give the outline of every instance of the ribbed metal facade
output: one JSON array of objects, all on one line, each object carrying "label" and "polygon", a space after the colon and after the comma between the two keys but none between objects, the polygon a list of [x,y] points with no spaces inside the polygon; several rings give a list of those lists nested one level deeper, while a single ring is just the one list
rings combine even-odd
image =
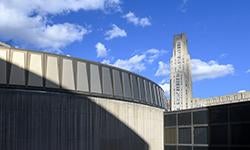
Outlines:
[{"label": "ribbed metal facade", "polygon": [[129,101],[161,108],[164,108],[163,99],[164,92],[157,84],[143,77],[127,71],[111,66],[79,59],[64,56],[32,51],[0,47],[0,87],[6,87],[21,88],[60,91],[68,91],[76,93],[81,93],[87,95],[114,98],[125,101]]},{"label": "ribbed metal facade", "polygon": [[44,92],[21,90],[0,89],[0,149],[3,150],[149,150],[149,145],[144,140],[131,129],[113,115],[106,110],[94,103],[87,97],[81,95],[71,94],[67,94],[52,92]]}]

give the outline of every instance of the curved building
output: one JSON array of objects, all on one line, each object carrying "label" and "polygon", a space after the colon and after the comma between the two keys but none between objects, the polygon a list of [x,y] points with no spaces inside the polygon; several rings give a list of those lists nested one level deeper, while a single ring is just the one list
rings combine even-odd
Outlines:
[{"label": "curved building", "polygon": [[0,149],[7,150],[129,150],[163,150],[163,90],[155,83],[143,77],[127,71],[111,66],[70,57],[34,51],[30,51],[0,46]]}]

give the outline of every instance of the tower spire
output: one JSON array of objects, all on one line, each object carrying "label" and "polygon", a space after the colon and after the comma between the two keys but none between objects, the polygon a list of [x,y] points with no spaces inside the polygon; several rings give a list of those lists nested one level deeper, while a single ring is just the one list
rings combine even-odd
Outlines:
[{"label": "tower spire", "polygon": [[188,52],[187,43],[187,38],[184,32],[180,34],[176,34],[174,37],[173,44],[173,55],[170,61],[170,71],[171,93],[170,91],[171,97],[171,109],[174,110],[179,110],[191,108],[192,92],[192,84],[191,69],[190,56]]}]

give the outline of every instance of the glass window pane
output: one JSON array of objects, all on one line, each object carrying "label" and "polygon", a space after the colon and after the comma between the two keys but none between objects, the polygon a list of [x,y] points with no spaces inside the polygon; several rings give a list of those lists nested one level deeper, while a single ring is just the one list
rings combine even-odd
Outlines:
[{"label": "glass window pane", "polygon": [[192,150],[192,147],[190,146],[178,146],[178,150]]},{"label": "glass window pane", "polygon": [[177,149],[176,146],[169,145],[165,145],[165,150],[176,150]]},{"label": "glass window pane", "polygon": [[166,128],[164,129],[165,133],[164,135],[165,139],[165,144],[176,144],[176,128]]},{"label": "glass window pane", "polygon": [[175,126],[176,124],[176,114],[167,114],[169,115],[165,115],[164,118],[165,126]]},{"label": "glass window pane", "polygon": [[213,107],[209,109],[209,122],[212,123],[224,123],[228,121],[228,112],[227,107],[223,106],[215,106],[217,107]]},{"label": "glass window pane", "polygon": [[211,126],[210,125],[209,136],[209,140],[211,145],[218,145],[227,144],[228,142],[227,143],[228,139],[228,134],[227,129],[228,131],[227,125],[218,125],[214,126],[215,125]]},{"label": "glass window pane", "polygon": [[182,113],[178,114],[178,125],[191,125],[191,113],[189,112],[185,113]]},{"label": "glass window pane", "polygon": [[197,127],[195,128],[194,129],[194,143],[197,144],[208,144],[208,131],[207,127]]},{"label": "glass window pane", "polygon": [[191,144],[191,128],[179,128],[179,143],[182,144]]},{"label": "glass window pane", "polygon": [[193,112],[193,123],[196,124],[207,124],[208,122],[208,112],[206,111],[197,111]]}]

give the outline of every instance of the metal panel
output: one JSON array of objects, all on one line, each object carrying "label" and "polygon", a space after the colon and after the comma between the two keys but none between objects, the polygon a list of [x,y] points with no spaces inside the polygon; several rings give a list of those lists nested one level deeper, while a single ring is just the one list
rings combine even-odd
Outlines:
[{"label": "metal panel", "polygon": [[46,87],[53,88],[58,88],[60,87],[59,80],[59,71],[58,62],[58,58],[54,56],[49,56],[48,54],[47,58],[46,77],[45,75],[46,79]]},{"label": "metal panel", "polygon": [[42,87],[43,85],[43,72],[42,59],[42,55],[40,54],[33,53],[29,53],[29,60],[28,75],[29,73],[28,78],[28,85],[31,86],[38,86]]},{"label": "metal panel", "polygon": [[132,88],[134,97],[135,100],[139,100],[139,89],[137,79],[135,75],[131,75],[132,79],[130,80],[132,80],[133,90]]},{"label": "metal panel", "polygon": [[90,64],[90,82],[91,92],[96,93],[102,93],[101,87],[100,76],[99,69],[98,65]]},{"label": "metal panel", "polygon": [[150,100],[150,104],[154,104],[154,102],[152,92],[152,84],[153,83],[149,82],[149,92]]},{"label": "metal panel", "polygon": [[154,97],[153,95],[154,99],[154,104],[157,105],[158,105],[157,97],[155,84],[152,84],[153,89],[153,93]]},{"label": "metal panel", "polygon": [[68,59],[63,59],[63,63],[61,64],[63,64],[62,73],[62,88],[70,90],[75,90],[75,82],[74,75],[73,64],[72,60]]},{"label": "metal panel", "polygon": [[145,91],[144,84],[143,80],[139,77],[138,76],[138,80],[140,92],[140,99],[142,102],[146,102]]},{"label": "metal panel", "polygon": [[126,97],[131,98],[131,89],[129,80],[129,76],[128,73],[124,72],[122,72],[123,87],[124,93],[124,97]]},{"label": "metal panel", "polygon": [[17,85],[25,85],[25,64],[26,58],[25,56],[26,52],[20,51],[14,51],[13,49],[12,53],[11,62],[10,81],[10,84]]},{"label": "metal panel", "polygon": [[154,85],[155,84],[151,83],[151,89],[152,97],[152,101],[153,103],[151,104],[156,105],[155,94],[154,89]]},{"label": "metal panel", "polygon": [[104,94],[113,95],[113,90],[111,89],[113,89],[111,77],[111,73],[110,68],[106,67],[102,67],[102,78],[103,92]]},{"label": "metal panel", "polygon": [[114,91],[114,95],[117,96],[122,97],[123,96],[122,85],[121,81],[120,72],[118,70],[112,69],[113,77]]},{"label": "metal panel", "polygon": [[160,94],[159,90],[160,90],[158,86],[156,86],[157,97],[158,101],[158,106],[161,106],[161,101]]},{"label": "metal panel", "polygon": [[144,80],[144,85],[146,93],[145,92],[146,96],[146,102],[149,103],[150,103],[150,97],[149,88],[148,81],[146,80]]},{"label": "metal panel", "polygon": [[78,91],[89,92],[88,76],[86,67],[86,63],[78,61],[77,64],[77,89]]},{"label": "metal panel", "polygon": [[0,74],[0,84],[6,84],[7,82],[6,75],[7,61],[6,63],[7,59],[7,54],[8,50],[6,49],[0,49],[0,71],[1,69]]}]

